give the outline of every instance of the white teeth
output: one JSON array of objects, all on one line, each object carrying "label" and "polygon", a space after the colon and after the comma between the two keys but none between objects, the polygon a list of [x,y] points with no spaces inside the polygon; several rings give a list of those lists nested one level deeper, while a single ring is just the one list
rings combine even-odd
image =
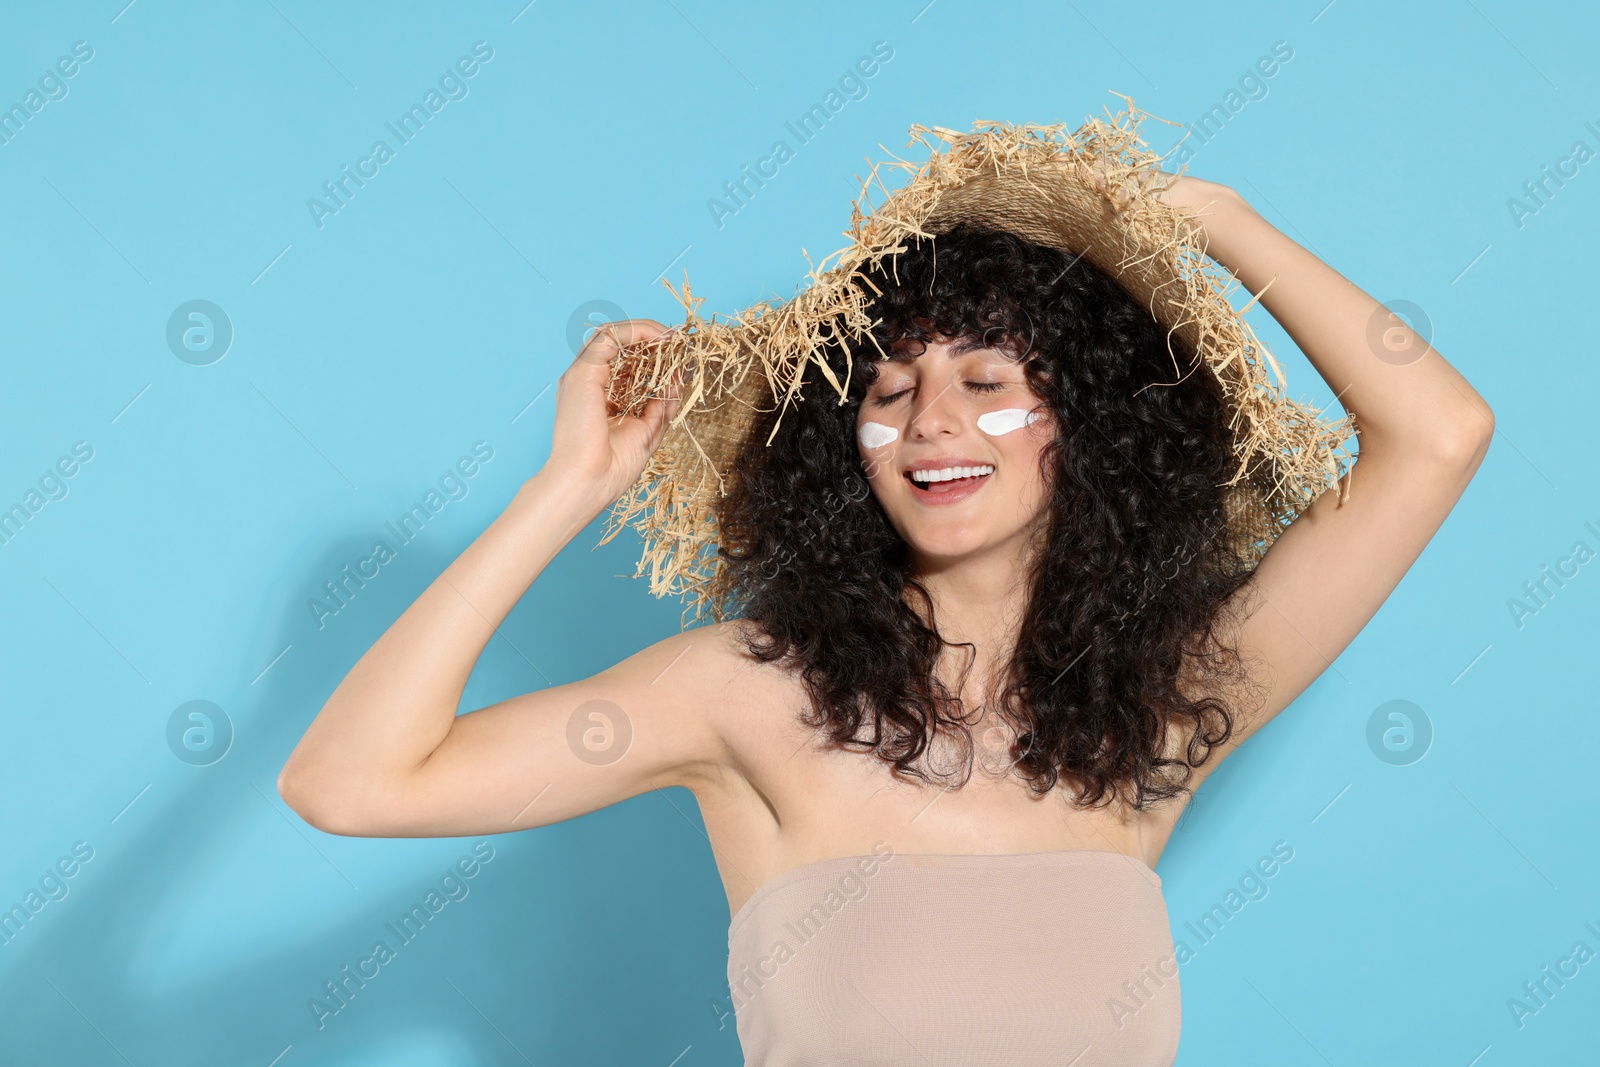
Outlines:
[{"label": "white teeth", "polygon": [[995,469],[992,465],[981,465],[977,466],[956,467],[933,470],[915,470],[910,472],[911,478],[920,483],[929,483],[938,482],[993,473]]}]

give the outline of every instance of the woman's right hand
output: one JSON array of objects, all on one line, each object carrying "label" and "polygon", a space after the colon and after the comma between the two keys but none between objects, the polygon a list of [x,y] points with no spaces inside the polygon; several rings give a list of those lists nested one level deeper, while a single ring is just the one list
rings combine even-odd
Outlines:
[{"label": "woman's right hand", "polygon": [[541,476],[559,481],[604,507],[617,500],[636,480],[659,443],[681,399],[680,382],[668,382],[666,398],[651,398],[638,416],[624,416],[606,399],[614,362],[623,345],[663,336],[670,328],[652,319],[627,319],[600,325],[558,382],[552,450]]}]

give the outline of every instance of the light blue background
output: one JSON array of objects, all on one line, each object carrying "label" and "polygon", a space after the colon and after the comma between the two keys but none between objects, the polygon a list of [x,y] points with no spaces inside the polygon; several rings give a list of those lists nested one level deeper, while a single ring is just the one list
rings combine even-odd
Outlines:
[{"label": "light blue background", "polygon": [[[1425,308],[1434,343],[1493,405],[1500,429],[1477,480],[1394,596],[1319,682],[1206,784],[1159,865],[1177,938],[1279,840],[1295,857],[1183,970],[1182,1064],[1543,1064],[1592,1058],[1600,1017],[1600,962],[1591,962],[1519,1030],[1506,1003],[1581,940],[1600,951],[1600,867],[1594,846],[1598,563],[1589,563],[1519,629],[1507,602],[1582,541],[1600,551],[1594,439],[1598,163],[1587,164],[1519,227],[1506,203],[1581,140],[1600,151],[1592,8],[1508,3],[1169,6],[814,3],[769,10],[696,0],[632,4],[324,5],[292,0],[225,5],[115,0],[0,13],[0,105],[9,106],[80,39],[95,56],[0,152],[0,506],[10,506],[80,439],[95,455],[0,553],[5,745],[0,903],[9,907],[79,840],[95,855],[0,953],[0,1060],[8,1064],[738,1064],[738,1042],[711,1007],[725,997],[726,906],[691,794],[651,794],[568,824],[488,839],[495,856],[411,946],[319,1031],[306,1004],[478,840],[354,841],[311,830],[276,796],[275,773],[343,672],[543,463],[572,313],[591,299],[670,322],[682,317],[658,278],[688,272],[709,313],[792,292],[814,260],[838,247],[864,161],[904,151],[908,125],[1079,121],[1122,100],[1181,123],[1199,118],[1281,39],[1294,54],[1198,153],[1189,172],[1237,187],[1264,215],[1376,297]],[[632,580],[634,537],[595,550],[597,522],[541,578],[479,662],[464,707],[588,675],[675,630],[680,608]],[[320,630],[305,604],[479,440],[495,456],[411,546]],[[495,51],[467,88],[320,230],[305,205],[479,39]],[[717,225],[707,204],[881,39],[894,57],[738,214]],[[226,358],[202,368],[178,360],[164,341],[168,316],[192,298],[219,303],[237,332]],[[1381,763],[1365,741],[1368,715],[1391,698],[1415,701],[1434,723],[1432,750],[1410,767]],[[205,768],[178,761],[164,736],[172,710],[193,698],[216,702],[236,730],[227,756]],[[1291,393],[1323,407],[1333,396],[1259,308],[1251,320],[1287,368]],[[1145,136],[1163,150],[1179,131],[1150,121]]]}]

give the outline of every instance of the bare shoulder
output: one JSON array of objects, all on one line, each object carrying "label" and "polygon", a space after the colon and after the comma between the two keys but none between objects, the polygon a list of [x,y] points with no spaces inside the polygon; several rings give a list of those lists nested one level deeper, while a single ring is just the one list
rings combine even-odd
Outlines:
[{"label": "bare shoulder", "polygon": [[749,640],[760,634],[758,628],[744,620],[730,620],[705,625],[669,635],[617,664],[613,670],[626,675],[630,682],[676,694],[675,699],[696,705],[743,680],[762,673],[764,666],[748,651]]},{"label": "bare shoulder", "polygon": [[593,682],[629,699],[630,703],[664,709],[681,729],[690,729],[715,742],[715,762],[728,762],[734,757],[729,745],[773,694],[789,685],[786,672],[776,664],[762,662],[750,652],[750,644],[762,636],[759,626],[738,618],[700,626],[665,637],[596,676]]}]

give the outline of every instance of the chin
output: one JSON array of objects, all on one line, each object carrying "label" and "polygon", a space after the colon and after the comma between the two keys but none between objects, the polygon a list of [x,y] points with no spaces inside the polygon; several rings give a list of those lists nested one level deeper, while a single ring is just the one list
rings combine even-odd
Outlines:
[{"label": "chin", "polygon": [[916,555],[929,560],[955,560],[979,554],[992,548],[997,540],[992,531],[968,528],[922,529],[913,528],[902,532],[902,536]]}]

